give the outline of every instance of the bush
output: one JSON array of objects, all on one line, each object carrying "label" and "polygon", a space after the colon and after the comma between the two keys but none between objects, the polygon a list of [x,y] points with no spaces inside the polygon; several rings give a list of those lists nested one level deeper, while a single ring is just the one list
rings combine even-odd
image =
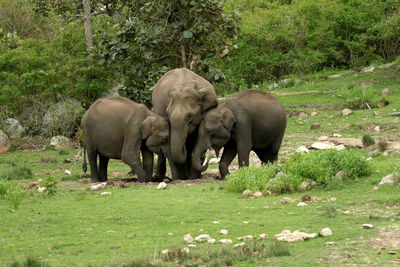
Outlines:
[{"label": "bush", "polygon": [[345,106],[351,109],[360,109],[373,108],[378,107],[378,103],[379,99],[376,97],[380,94],[376,89],[370,88],[364,88],[352,86],[345,88],[341,89],[336,95],[341,98],[346,102],[344,102]]},{"label": "bush", "polygon": [[330,150],[326,151],[315,151],[305,154],[297,153],[281,165],[276,163],[272,164],[263,165],[259,167],[253,166],[241,168],[235,173],[227,176],[227,191],[242,192],[247,189],[255,191],[262,191],[269,190],[277,194],[289,192],[299,191],[303,181],[315,181],[318,185],[330,187],[340,185],[347,180],[352,180],[364,176],[369,176],[372,172],[372,168],[360,153],[355,150],[345,150],[343,151]]},{"label": "bush", "polygon": [[365,133],[364,135],[363,133],[362,140],[363,146],[366,147],[370,146],[376,143],[375,142],[375,141],[371,135],[367,133]]}]

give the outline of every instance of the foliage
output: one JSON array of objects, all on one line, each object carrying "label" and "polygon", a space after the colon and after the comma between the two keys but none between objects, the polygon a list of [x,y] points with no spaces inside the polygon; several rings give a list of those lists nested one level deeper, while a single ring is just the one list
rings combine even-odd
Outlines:
[{"label": "foliage", "polygon": [[11,205],[14,210],[16,210],[19,206],[26,195],[26,194],[25,190],[15,183],[0,179],[0,199],[4,199],[8,201]]},{"label": "foliage", "polygon": [[58,179],[55,177],[52,176],[47,178],[46,179],[39,182],[40,187],[42,187],[46,188],[44,192],[48,195],[52,195],[56,194],[57,190]]},{"label": "foliage", "polygon": [[241,168],[235,173],[227,177],[227,190],[234,192],[242,192],[247,189],[255,191],[262,191],[269,190],[278,194],[289,192],[299,191],[302,181],[315,181],[318,185],[327,186],[334,186],[341,185],[346,180],[353,180],[359,177],[371,175],[372,168],[359,152],[352,150],[337,151],[335,150],[328,151],[317,151],[304,154],[297,153],[281,165],[276,163],[264,165],[257,167],[253,166]]},{"label": "foliage", "polygon": [[370,87],[365,88],[357,87],[353,85],[342,89],[338,91],[337,96],[345,101],[346,107],[353,109],[362,109],[378,107],[378,100],[377,98],[378,92],[374,89]]},{"label": "foliage", "polygon": [[374,139],[369,133],[365,133],[364,135],[363,133],[362,140],[363,146],[366,147],[370,146],[374,144],[375,144],[375,140]]},{"label": "foliage", "polygon": [[17,180],[28,179],[32,178],[33,174],[32,175],[32,170],[30,167],[23,165],[17,165],[9,164],[12,166],[6,170],[5,171],[0,173],[0,181],[1,179],[12,180]]},{"label": "foliage", "polygon": [[13,262],[10,266],[11,267],[45,267],[50,266],[46,263],[42,262],[39,260],[31,256],[28,256],[23,262],[17,261]]}]

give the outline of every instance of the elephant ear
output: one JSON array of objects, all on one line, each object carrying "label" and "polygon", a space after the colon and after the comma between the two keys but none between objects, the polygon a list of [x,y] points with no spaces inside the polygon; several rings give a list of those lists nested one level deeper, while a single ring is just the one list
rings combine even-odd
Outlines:
[{"label": "elephant ear", "polygon": [[231,132],[232,128],[236,121],[236,120],[232,111],[228,108],[224,108],[222,111],[222,123],[225,129],[229,132]]},{"label": "elephant ear", "polygon": [[213,88],[207,87],[199,89],[199,90],[201,106],[201,111],[204,112],[209,109],[213,107],[217,106],[217,99]]},{"label": "elephant ear", "polygon": [[156,119],[157,118],[153,116],[149,116],[141,123],[140,128],[141,133],[142,137],[142,139],[146,139],[147,138],[153,133],[154,129],[153,124]]}]

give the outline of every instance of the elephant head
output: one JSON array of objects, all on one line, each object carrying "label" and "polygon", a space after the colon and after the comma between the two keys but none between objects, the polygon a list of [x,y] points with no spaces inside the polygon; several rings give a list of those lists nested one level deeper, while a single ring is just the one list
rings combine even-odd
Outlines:
[{"label": "elephant head", "polygon": [[187,82],[179,89],[170,91],[169,96],[169,103],[166,110],[171,129],[170,138],[170,148],[172,160],[178,164],[184,164],[186,160],[187,154],[185,144],[188,135],[195,131],[195,130],[201,121],[203,112],[217,105],[217,102],[214,89],[209,87],[198,88],[199,86],[197,82],[193,80],[194,81]]},{"label": "elephant head", "polygon": [[203,171],[207,169],[208,163],[202,165],[201,159],[204,158],[204,154],[206,153],[207,149],[212,148],[218,152],[230,140],[231,136],[232,129],[236,121],[235,117],[233,113],[229,108],[220,106],[207,112],[199,127],[199,133],[197,141],[194,150],[192,154],[192,165],[195,169],[199,171]]},{"label": "elephant head", "polygon": [[162,117],[157,115],[158,116],[149,116],[141,123],[140,128],[143,140],[146,140],[146,146],[153,152],[158,154],[162,154],[166,155],[168,150],[169,132],[169,125],[166,119]]}]

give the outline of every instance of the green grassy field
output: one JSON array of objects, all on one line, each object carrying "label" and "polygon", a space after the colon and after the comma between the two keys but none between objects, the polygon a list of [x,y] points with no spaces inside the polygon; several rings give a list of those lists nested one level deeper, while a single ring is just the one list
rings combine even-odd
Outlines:
[{"label": "green grassy field", "polygon": [[[22,262],[29,256],[52,266],[141,266],[135,259],[148,258],[160,265],[180,265],[175,262],[160,261],[160,250],[186,247],[182,237],[189,233],[194,237],[201,234],[208,234],[214,239],[230,238],[234,243],[226,245],[201,243],[190,249],[190,253],[199,253],[205,258],[210,257],[212,251],[219,251],[224,245],[230,250],[240,236],[266,234],[272,239],[283,230],[300,230],[310,234],[328,226],[334,234],[329,237],[320,237],[306,241],[288,244],[289,256],[258,258],[256,252],[240,259],[229,252],[230,262],[218,255],[206,263],[187,258],[183,263],[192,266],[218,266],[222,265],[245,266],[341,266],[345,265],[396,266],[400,263],[400,244],[396,243],[400,238],[400,186],[379,186],[377,190],[373,189],[385,175],[399,171],[400,154],[398,150],[386,154],[374,152],[378,145],[363,149],[366,158],[373,154],[370,163],[375,171],[370,177],[363,177],[332,190],[321,187],[299,193],[253,198],[243,198],[241,194],[228,192],[223,181],[192,181],[170,184],[166,190],[156,190],[156,184],[123,183],[126,188],[108,186],[105,190],[91,191],[86,179],[81,180],[81,161],[73,162],[65,161],[76,157],[78,150],[64,151],[48,150],[27,152],[16,150],[0,156],[0,179],[12,179],[16,184],[29,183],[54,177],[59,181],[56,193],[52,195],[38,193],[36,189],[28,190],[18,207],[14,207],[9,199],[0,199],[0,265],[7,266],[17,261]],[[287,130],[281,152],[280,158],[284,159],[291,156],[298,146],[311,144],[319,136],[337,133],[347,137],[360,137],[367,132],[377,139],[399,140],[400,117],[385,117],[381,115],[400,110],[400,68],[398,64],[386,69],[378,69],[372,73],[356,73],[333,79],[316,76],[306,77],[291,88],[277,89],[273,91],[289,111],[302,111],[306,113],[305,117],[289,116]],[[364,83],[380,93],[383,88],[389,88],[393,94],[386,97],[390,104],[381,108],[354,110],[352,115],[343,117],[340,112],[348,104],[342,98],[336,97],[337,91],[350,86],[360,86]],[[109,175],[115,182],[128,177],[129,167],[119,161],[112,160],[109,169]],[[305,193],[322,199],[299,208],[296,203],[283,205],[280,200],[287,196],[298,200]],[[282,94],[296,91],[319,91],[315,93],[295,94]],[[322,124],[318,129],[310,130],[310,125],[317,122]],[[374,229],[362,229],[364,223],[374,224]],[[219,235],[220,229],[227,229],[230,233],[225,236]],[[103,191],[112,192],[110,196],[99,196]],[[381,129],[380,133],[373,130],[377,124]],[[352,211],[352,215],[343,215],[346,210]],[[380,115],[373,115],[373,111],[379,111]],[[218,165],[211,165],[211,169],[216,169]],[[71,175],[66,174],[65,170],[72,171]],[[310,115],[313,111],[318,113],[314,116]]]}]

